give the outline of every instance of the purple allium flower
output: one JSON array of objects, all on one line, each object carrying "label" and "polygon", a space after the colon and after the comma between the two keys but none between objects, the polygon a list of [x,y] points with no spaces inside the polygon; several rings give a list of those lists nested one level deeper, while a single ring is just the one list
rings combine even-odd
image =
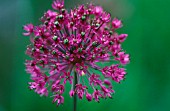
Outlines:
[{"label": "purple allium flower", "polygon": [[120,28],[122,27],[122,23],[121,20],[116,19],[118,18],[114,18],[112,22],[112,25],[115,29]]},{"label": "purple allium flower", "polygon": [[[85,96],[88,101],[90,101],[93,99],[98,102],[100,98],[112,98],[112,93],[114,93],[113,87],[110,80],[120,83],[124,79],[126,72],[124,67],[129,61],[129,54],[125,54],[125,52],[122,48],[121,45],[127,37],[127,34],[119,34],[115,31],[123,26],[121,20],[116,19],[118,18],[111,19],[111,15],[103,10],[102,6],[95,6],[91,4],[87,5],[81,5],[77,8],[73,9],[69,12],[64,7],[64,0],[55,0],[51,6],[57,11],[48,10],[41,19],[42,24],[38,26],[34,26],[30,24],[24,26],[25,33],[22,33],[26,36],[30,36],[30,41],[32,42],[27,48],[26,54],[30,56],[33,60],[26,60],[26,71],[31,74],[32,82],[29,83],[30,89],[34,89],[36,93],[41,95],[48,96],[49,92],[52,92],[54,98],[53,102],[57,102],[57,106],[64,103],[64,97],[62,96],[65,90],[65,84],[70,82],[71,88],[69,94],[72,98],[76,93],[78,96],[80,100]],[[107,66],[104,64],[108,62],[112,62],[112,66]],[[93,89],[92,93],[89,89]],[[99,72],[97,74],[95,70]]]},{"label": "purple allium flower", "polygon": [[34,24],[28,24],[23,27],[23,29],[28,32],[23,33],[23,35],[28,36],[30,36],[33,31],[34,26],[32,25]]}]

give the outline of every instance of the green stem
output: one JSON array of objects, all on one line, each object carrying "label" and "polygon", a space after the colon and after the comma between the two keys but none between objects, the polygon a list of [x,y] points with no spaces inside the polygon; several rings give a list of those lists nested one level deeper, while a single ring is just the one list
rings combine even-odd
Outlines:
[{"label": "green stem", "polygon": [[[77,105],[77,96],[75,92],[73,102],[73,107],[74,105],[73,111],[76,111]],[[77,74],[75,70],[74,73],[74,92],[75,90],[76,85],[75,87],[76,83],[77,85]]]}]

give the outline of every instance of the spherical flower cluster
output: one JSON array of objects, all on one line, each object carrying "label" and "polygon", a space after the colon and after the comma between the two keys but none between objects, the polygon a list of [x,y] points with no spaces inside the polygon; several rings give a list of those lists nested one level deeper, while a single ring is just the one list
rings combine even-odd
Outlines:
[{"label": "spherical flower cluster", "polygon": [[[93,99],[98,102],[100,98],[112,98],[112,93],[114,93],[113,87],[111,81],[109,80],[113,80],[118,83],[124,79],[126,72],[124,67],[129,61],[129,54],[126,54],[124,50],[122,49],[121,45],[125,40],[128,34],[119,34],[115,31],[123,26],[121,21],[116,18],[112,20],[110,14],[104,11],[102,7],[98,6],[94,6],[93,4],[81,5],[74,9],[69,12],[64,7],[64,0],[55,0],[52,5],[52,6],[55,11],[49,10],[45,13],[41,19],[42,24],[38,26],[34,26],[33,24],[28,24],[23,27],[26,32],[22,33],[26,36],[30,36],[30,40],[32,43],[27,47],[26,54],[30,56],[33,60],[26,60],[26,71],[31,74],[32,82],[29,82],[29,88],[35,90],[35,92],[43,96],[48,96],[49,92],[52,92],[53,102],[57,102],[57,105],[64,103],[64,99],[63,94],[65,90],[65,85],[67,82],[71,84],[71,89],[69,93],[72,98],[76,94],[80,100],[85,96],[88,101],[90,101]],[[106,66],[104,65],[109,62],[113,64],[110,66]],[[99,73],[94,72],[98,71]]]}]

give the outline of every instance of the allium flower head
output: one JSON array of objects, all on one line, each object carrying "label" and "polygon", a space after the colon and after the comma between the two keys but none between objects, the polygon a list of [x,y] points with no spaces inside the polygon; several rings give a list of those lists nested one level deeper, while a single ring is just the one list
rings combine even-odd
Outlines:
[{"label": "allium flower head", "polygon": [[[65,84],[67,83],[71,84],[70,92],[69,93],[70,97],[77,95],[79,99],[83,99],[85,97],[89,102],[93,99],[98,102],[100,98],[112,98],[112,93],[114,93],[113,87],[110,80],[120,83],[120,81],[124,79],[126,72],[124,67],[129,61],[129,54],[126,54],[121,45],[127,37],[127,34],[118,34],[116,31],[117,29],[122,27],[122,22],[116,18],[112,20],[110,14],[104,11],[101,6],[95,6],[91,4],[85,5],[81,5],[74,9],[69,12],[64,7],[64,0],[55,0],[52,5],[53,9],[57,11],[48,10],[41,19],[42,24],[35,26],[29,24],[24,26],[25,33],[22,33],[26,36],[30,36],[31,44],[27,48],[26,52],[33,60],[26,60],[26,71],[31,74],[32,82],[29,82],[30,88],[35,90],[35,92],[43,96],[48,96],[49,92],[52,92],[54,98],[53,102],[57,102],[57,105],[64,103],[64,99],[63,94],[65,90]],[[106,66],[105,63],[110,62],[113,64],[110,66]],[[103,65],[98,66],[99,63]],[[93,92],[90,91],[92,88]],[[95,73],[97,71],[100,73]]]}]

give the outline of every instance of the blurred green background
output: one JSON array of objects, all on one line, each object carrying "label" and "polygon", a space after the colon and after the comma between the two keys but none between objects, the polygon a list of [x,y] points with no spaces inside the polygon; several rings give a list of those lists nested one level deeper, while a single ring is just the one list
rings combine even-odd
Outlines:
[{"label": "blurred green background", "polygon": [[[124,24],[123,28],[118,31],[121,33],[127,33],[130,35],[123,45],[123,46],[126,51],[131,54],[131,63],[127,67],[128,74],[126,80],[121,83],[114,86],[116,93],[112,100],[103,100],[99,103],[93,102],[87,102],[86,100],[78,101],[78,111],[103,111],[101,110],[110,111],[170,111],[170,46],[170,0],[94,0],[95,3],[104,7],[108,11],[112,13],[112,17],[118,17],[122,19]],[[29,57],[24,54],[27,45],[29,44],[29,38],[22,36],[22,26],[28,23],[39,24],[39,19],[46,10],[51,9],[52,0],[0,0],[0,111],[72,111],[72,100],[69,96],[68,93],[64,95],[65,97],[65,102],[63,106],[58,107],[54,104],[51,104],[52,98],[41,97],[28,89],[28,84],[30,76],[25,71],[24,60]],[[73,8],[79,4],[90,2],[86,0],[65,0],[67,9]],[[67,92],[71,88],[67,88]]]}]

